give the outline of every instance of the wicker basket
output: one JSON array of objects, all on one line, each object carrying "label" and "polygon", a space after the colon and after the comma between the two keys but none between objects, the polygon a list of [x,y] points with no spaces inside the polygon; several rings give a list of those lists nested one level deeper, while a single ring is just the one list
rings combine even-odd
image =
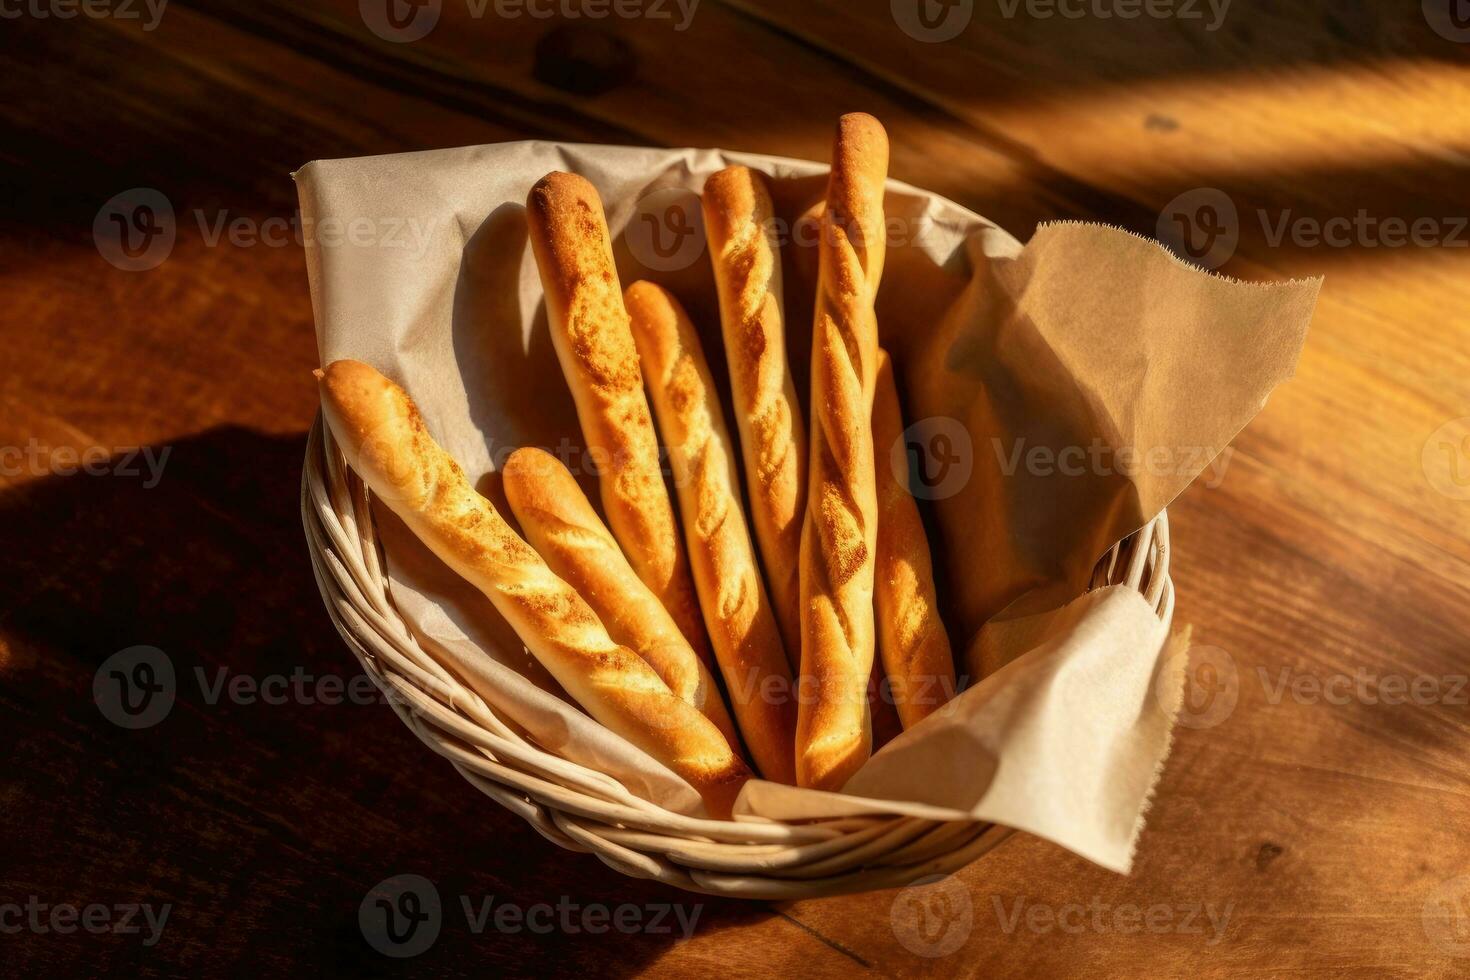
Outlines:
[{"label": "wicker basket", "polygon": [[[433,660],[420,646],[392,604],[364,486],[349,471],[320,416],[309,435],[300,502],[317,582],[334,624],[363,667],[385,692],[401,720],[425,743],[448,760],[475,787],[527,821],[546,838],[563,847],[594,854],[610,867],[632,876],[659,880],[694,892],[757,899],[793,899],[900,887],[932,875],[952,873],[1003,842],[1013,831],[1002,826],[972,821],[946,822],[895,815],[879,815],[788,824],[749,818],[727,821],[696,818],[669,811],[638,798],[609,777],[544,751],[495,717],[482,699]],[[1113,548],[1097,565],[1092,586],[1121,583],[1137,589],[1166,620],[1173,604],[1166,514]]]}]

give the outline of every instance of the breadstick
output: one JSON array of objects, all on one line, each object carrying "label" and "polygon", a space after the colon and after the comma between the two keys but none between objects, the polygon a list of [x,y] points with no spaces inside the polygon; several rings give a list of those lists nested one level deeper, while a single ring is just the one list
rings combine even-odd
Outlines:
[{"label": "breadstick", "polygon": [[536,183],[527,201],[530,236],[545,294],[551,337],[574,400],[589,453],[598,468],[603,506],[613,533],[640,578],[658,596],[696,652],[708,663],[709,648],[671,502],[658,459],[658,445],[624,305],[600,198],[590,183],[575,174],[551,173]]},{"label": "breadstick", "polygon": [[732,449],[713,382],[692,323],[673,297],[652,283],[640,282],[629,287],[625,299],[659,425],[673,467],[690,558],[708,632],[744,739],[759,772],[767,779],[788,784],[795,782],[795,708],[792,677],[769,599],[765,591],[742,510]]},{"label": "breadstick", "polygon": [[955,691],[955,675],[951,646],[937,608],[931,558],[924,525],[909,489],[907,470],[895,472],[892,449],[903,438],[904,426],[890,359],[882,352],[879,361],[872,418],[878,486],[878,542],[875,580],[878,652],[903,726],[906,730],[944,704]]},{"label": "breadstick", "polygon": [[707,239],[718,290],[722,329],[745,472],[749,507],[768,587],[793,673],[800,668],[800,609],[799,562],[801,529],[805,508],[807,449],[805,425],[800,413],[786,349],[781,260],[769,192],[764,177],[744,166],[731,166],[714,174],[706,182],[702,199]]},{"label": "breadstick", "polygon": [[844,115],[838,125],[819,243],[819,271],[812,350],[809,486],[801,549],[802,647],[797,762],[799,785],[837,792],[871,753],[871,723],[865,694],[874,656],[874,576],[877,530],[877,507],[871,417],[878,345],[874,305],[886,252],[883,198],[888,156],[887,134],[873,117],[859,113]]},{"label": "breadstick", "polygon": [[732,746],[739,746],[738,736],[714,680],[705,664],[697,657],[667,611],[637,575],[570,472],[556,457],[540,449],[520,448],[511,455],[502,470],[503,488],[523,534],[555,573],[579,592],[598,615],[613,640],[638,652],[675,694],[712,720]]},{"label": "breadstick", "polygon": [[489,598],[533,654],[592,717],[680,775],[700,793],[710,814],[725,817],[750,772],[712,721],[678,697],[635,652],[614,642],[593,610],[570,586],[554,575],[533,549],[512,531],[489,501],[475,491],[453,459],[432,439],[413,403],[402,389],[362,362],[340,359],[318,374],[325,417],[349,465],[436,555]]}]

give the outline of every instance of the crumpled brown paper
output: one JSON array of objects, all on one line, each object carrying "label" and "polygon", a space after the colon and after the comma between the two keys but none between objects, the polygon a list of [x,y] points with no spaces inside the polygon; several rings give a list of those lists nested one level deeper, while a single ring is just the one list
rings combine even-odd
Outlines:
[{"label": "crumpled brown paper", "polygon": [[[1184,658],[1153,608],[1136,592],[1119,586],[1084,593],[1095,562],[1113,543],[1147,522],[1212,461],[1294,368],[1315,301],[1318,281],[1257,285],[1232,282],[1185,266],[1157,245],[1112,228],[1079,224],[1044,225],[1025,248],[977,215],[927,192],[891,181],[887,197],[890,249],[878,310],[884,344],[894,359],[910,429],[889,460],[903,466],[910,443],[920,448],[923,474],[914,485],[933,522],[940,597],[970,689],[877,753],[839,796],[753,781],[736,810],[781,820],[870,812],[992,821],[1044,836],[1108,868],[1126,872],[1147,801],[1167,753]],[[505,514],[496,468],[519,445],[541,445],[562,456],[596,501],[595,471],[580,461],[581,433],[546,330],[539,280],[527,246],[523,202],[532,182],[552,169],[588,177],[605,200],[623,284],[649,277],[676,292],[700,325],[716,376],[723,376],[715,293],[694,196],[710,173],[733,162],[771,175],[783,250],[793,372],[804,395],[815,260],[810,214],[825,189],[825,165],[722,151],[619,148],[526,142],[307,164],[297,175],[321,358],[363,359],[406,386],[431,430]],[[571,705],[484,598],[459,580],[379,508],[394,602],[429,651],[467,681],[501,717],[556,753],[615,777],[633,792],[670,809],[698,813],[698,798],[684,781]]]}]

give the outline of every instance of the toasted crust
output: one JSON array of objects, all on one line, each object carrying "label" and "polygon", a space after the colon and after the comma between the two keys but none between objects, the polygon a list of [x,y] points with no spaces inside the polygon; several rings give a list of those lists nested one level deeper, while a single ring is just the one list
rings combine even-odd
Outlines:
[{"label": "toasted crust", "polygon": [[790,784],[795,781],[795,709],[792,677],[769,599],[764,588],[742,510],[732,449],[714,384],[692,323],[674,298],[652,283],[640,282],[629,287],[626,300],[647,383],[673,467],[691,561],[709,635],[744,739],[759,772],[767,779]]},{"label": "toasted crust", "polygon": [[781,262],[770,194],[763,176],[743,166],[731,166],[714,174],[706,182],[702,199],[707,238],[718,291],[723,335],[743,458],[750,511],[766,579],[792,671],[800,670],[800,537],[805,508],[807,441],[786,351]]},{"label": "toasted crust", "polygon": [[679,628],[658,599],[638,577],[570,472],[556,457],[538,448],[516,449],[502,469],[503,489],[524,535],[553,571],[576,590],[599,616],[612,639],[637,651],[675,694],[712,720],[733,747],[739,744],[738,735],[709,669],[694,653]]},{"label": "toasted crust", "polygon": [[366,364],[344,359],[318,373],[325,417],[350,466],[432,551],[490,599],[531,651],[572,697],[603,725],[632,742],[688,781],[700,793],[710,814],[726,817],[749,771],[713,722],[677,696],[634,651],[613,641],[594,611],[506,523],[490,502],[472,489],[458,465],[429,435],[413,403],[403,390]]},{"label": "toasted crust", "polygon": [[956,690],[952,646],[938,613],[930,551],[924,526],[907,481],[907,470],[895,471],[892,450],[903,438],[904,428],[892,367],[886,354],[880,356],[872,415],[878,489],[878,541],[875,583],[877,622],[877,646],[903,728],[909,728],[946,703]]},{"label": "toasted crust", "polygon": [[531,242],[545,293],[551,337],[576,406],[589,453],[599,469],[602,502],[612,531],[641,580],[658,596],[698,655],[707,662],[710,655],[686,558],[681,548],[674,511],[659,464],[658,446],[620,288],[600,197],[590,183],[575,174],[551,173],[536,183],[529,194],[527,205]]},{"label": "toasted crust", "polygon": [[871,724],[865,695],[874,657],[874,576],[877,530],[877,507],[871,415],[878,349],[874,303],[886,254],[883,199],[888,153],[886,133],[876,119],[861,113],[844,115],[839,122],[819,240],[819,280],[813,337],[808,501],[801,546],[802,681],[797,745],[798,780],[801,786],[837,791],[871,754]]}]

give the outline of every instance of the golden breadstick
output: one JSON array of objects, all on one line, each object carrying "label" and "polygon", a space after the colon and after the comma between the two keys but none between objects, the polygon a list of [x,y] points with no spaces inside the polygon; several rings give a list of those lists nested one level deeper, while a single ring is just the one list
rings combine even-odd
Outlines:
[{"label": "golden breadstick", "polygon": [[769,780],[794,783],[795,709],[792,677],[773,612],[763,584],[742,510],[732,449],[713,381],[692,324],[674,298],[653,283],[641,282],[630,285],[625,298],[657,419],[673,468],[690,558],[709,636],[742,734],[758,771]]},{"label": "golden breadstick", "polygon": [[601,619],[612,639],[639,652],[675,694],[712,720],[733,746],[739,746],[738,735],[707,665],[696,656],[671,616],[648,587],[640,580],[570,472],[556,457],[540,449],[520,448],[509,457],[501,473],[506,497],[527,539],[555,573],[579,592]]},{"label": "golden breadstick", "polygon": [[491,600],[528,648],[566,690],[595,719],[680,775],[700,793],[711,815],[726,816],[750,772],[712,721],[675,695],[644,660],[627,647],[614,643],[596,614],[571,587],[552,573],[536,552],[509,528],[492,504],[471,487],[458,465],[430,436],[413,402],[402,389],[362,362],[340,359],[318,374],[325,417],[347,461],[381,501],[400,517],[427,547]]},{"label": "golden breadstick", "polygon": [[[878,485],[878,540],[875,582],[877,625],[877,646],[903,727],[908,729],[948,701],[956,689],[952,648],[937,608],[931,558],[924,525],[909,489],[907,469],[895,472],[893,449],[903,438],[904,426],[890,359],[882,352],[879,363],[872,418]],[[902,459],[909,461],[905,448]]]},{"label": "golden breadstick", "polygon": [[797,763],[799,785],[837,792],[871,753],[871,723],[865,694],[874,656],[874,573],[877,530],[877,508],[871,417],[878,347],[874,303],[885,257],[884,186],[888,159],[887,134],[873,117],[859,113],[844,115],[838,125],[819,243],[819,280],[813,332],[809,485],[801,552],[802,648]]},{"label": "golden breadstick", "polygon": [[805,508],[807,441],[786,351],[781,262],[771,200],[764,177],[744,166],[731,166],[714,174],[706,182],[702,199],[707,238],[718,290],[724,343],[743,458],[750,511],[768,587],[793,673],[800,668],[800,537]]},{"label": "golden breadstick", "polygon": [[603,506],[611,529],[639,577],[657,595],[701,658],[709,662],[709,649],[673,509],[658,458],[658,445],[624,305],[600,198],[590,183],[576,175],[552,172],[534,185],[527,202],[530,236],[544,289],[551,336],[576,406],[590,457],[598,468]]}]

